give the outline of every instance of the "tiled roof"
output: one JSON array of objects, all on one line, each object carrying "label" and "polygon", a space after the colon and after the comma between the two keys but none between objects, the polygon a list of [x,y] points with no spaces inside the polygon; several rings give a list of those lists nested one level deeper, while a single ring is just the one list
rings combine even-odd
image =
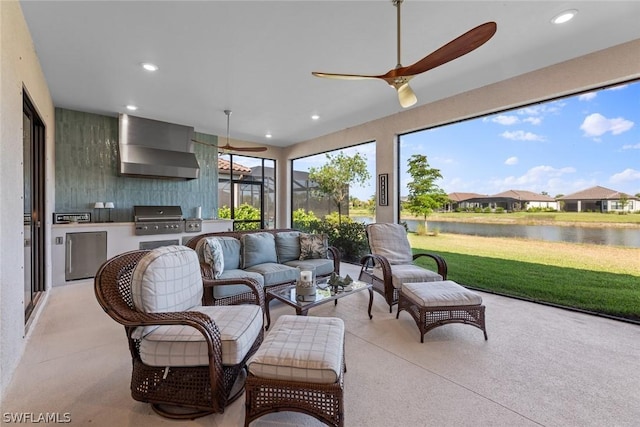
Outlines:
[{"label": "tiled roof", "polygon": [[623,196],[633,198],[635,197],[614,190],[599,186],[595,186],[590,188],[571,194],[560,197],[559,200],[615,200],[619,199]]},{"label": "tiled roof", "polygon": [[457,202],[461,202],[469,199],[487,197],[487,196],[476,193],[471,193],[456,192],[448,194],[449,199],[452,201]]},{"label": "tiled roof", "polygon": [[[234,162],[233,165],[233,171],[241,173],[249,174],[253,171],[251,169],[238,163]],[[230,161],[223,159],[218,158],[218,170],[221,171],[226,171],[226,172],[230,171],[230,165],[231,165]]]},{"label": "tiled roof", "polygon": [[519,200],[530,201],[555,201],[555,199],[549,196],[529,191],[519,190],[509,190],[504,192],[496,194],[491,196],[493,198],[510,198]]}]

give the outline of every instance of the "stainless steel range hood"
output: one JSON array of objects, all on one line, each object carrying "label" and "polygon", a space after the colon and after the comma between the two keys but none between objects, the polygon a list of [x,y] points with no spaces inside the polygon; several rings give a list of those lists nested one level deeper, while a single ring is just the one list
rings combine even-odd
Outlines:
[{"label": "stainless steel range hood", "polygon": [[194,151],[193,135],[194,131],[193,127],[174,124],[122,114],[119,115],[119,139],[120,175],[127,176],[170,179],[195,179],[199,177],[199,166]]}]

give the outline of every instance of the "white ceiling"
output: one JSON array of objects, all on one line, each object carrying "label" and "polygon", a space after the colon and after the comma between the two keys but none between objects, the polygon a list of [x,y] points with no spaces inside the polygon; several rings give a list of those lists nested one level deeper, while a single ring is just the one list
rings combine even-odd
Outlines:
[{"label": "white ceiling", "polygon": [[[394,90],[381,81],[342,81],[312,77],[311,71],[360,74],[381,74],[396,66],[396,11],[390,0],[362,1],[39,1],[22,0],[22,6],[55,106],[115,116],[129,104],[139,105],[138,116],[193,126],[199,132],[226,135],[226,117],[222,110],[231,109],[231,138],[284,147],[402,111]],[[406,67],[472,28],[487,21],[497,22],[497,33],[489,42],[467,55],[414,78],[410,83],[418,98],[417,106],[621,43],[640,38],[640,1],[431,1],[405,0],[402,7],[402,62]],[[561,26],[550,24],[550,19],[560,11],[573,8],[580,11],[574,20]],[[153,75],[141,69],[141,62],[153,62],[161,68]],[[321,118],[314,122],[309,117],[316,112]],[[270,141],[264,137],[267,132],[274,134]]]}]

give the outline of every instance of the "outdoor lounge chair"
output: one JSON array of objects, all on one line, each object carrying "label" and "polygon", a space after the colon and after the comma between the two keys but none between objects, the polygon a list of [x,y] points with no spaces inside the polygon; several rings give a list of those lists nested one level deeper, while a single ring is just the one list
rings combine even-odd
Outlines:
[{"label": "outdoor lounge chair", "polygon": [[[256,283],[248,283],[254,293],[254,304],[219,306],[202,306],[203,286],[199,261],[195,251],[184,246],[169,246],[150,250],[137,250],[118,255],[107,261],[98,270],[95,280],[95,293],[98,301],[108,315],[124,326],[132,358],[131,394],[135,400],[151,403],[153,409],[160,415],[171,418],[191,419],[210,414],[223,412],[226,406],[243,394],[247,361],[257,350],[263,339],[263,293]],[[205,287],[212,284],[204,280]]]},{"label": "outdoor lounge chair", "polygon": [[[401,224],[385,223],[374,223],[366,226],[366,232],[371,254],[364,256],[361,260],[361,271],[358,279],[372,284],[375,291],[381,294],[389,305],[389,312],[392,313],[392,306],[398,302],[399,293],[403,283],[429,282],[446,280],[447,272],[446,260],[438,255],[429,253],[423,253],[413,254],[407,237],[406,229]],[[437,268],[437,272],[415,265],[414,261],[421,257],[427,257],[434,261]]]}]

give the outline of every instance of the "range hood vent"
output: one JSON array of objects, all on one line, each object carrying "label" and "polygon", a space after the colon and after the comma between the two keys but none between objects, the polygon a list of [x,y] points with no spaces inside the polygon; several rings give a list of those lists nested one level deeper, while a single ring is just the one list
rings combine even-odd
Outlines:
[{"label": "range hood vent", "polygon": [[137,117],[125,114],[119,114],[119,151],[120,163],[119,174],[125,176],[187,180],[199,178],[199,166],[194,151],[194,128],[186,126]]}]

